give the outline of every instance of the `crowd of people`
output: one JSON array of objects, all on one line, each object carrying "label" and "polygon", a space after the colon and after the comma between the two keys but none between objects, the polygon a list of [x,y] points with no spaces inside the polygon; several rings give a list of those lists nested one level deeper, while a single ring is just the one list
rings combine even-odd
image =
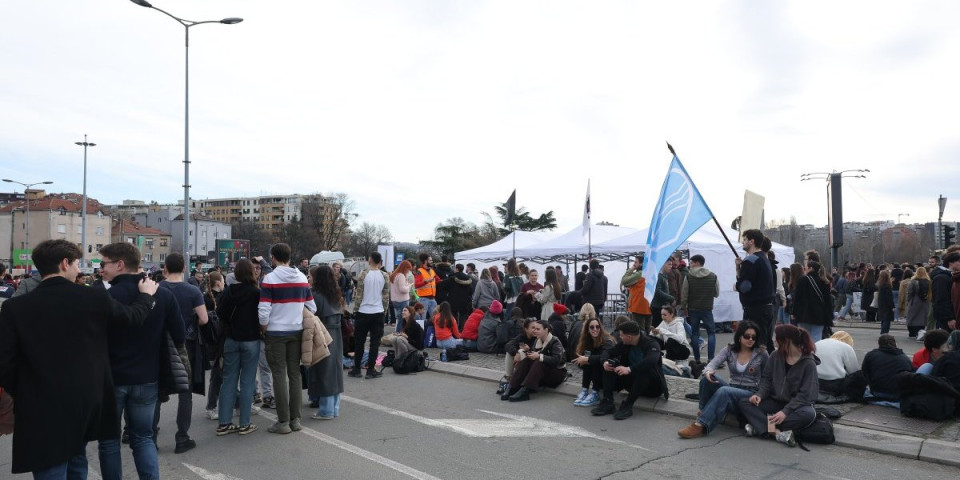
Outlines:
[{"label": "crowd of people", "polygon": [[[43,241],[32,253],[39,276],[1,284],[0,337],[0,388],[17,402],[13,470],[47,478],[86,469],[85,444],[97,440],[103,478],[121,478],[120,443],[130,443],[139,478],[158,478],[160,405],[176,395],[175,454],[197,446],[190,435],[193,395],[206,395],[206,418],[217,422],[216,435],[247,435],[258,430],[250,418],[264,408],[276,409],[277,421],[266,431],[284,435],[303,429],[303,389],[316,421],[338,418],[345,377],[379,379],[385,358],[440,348],[440,360],[455,359],[461,350],[504,354],[504,374],[497,391],[503,401],[525,402],[542,389],[556,387],[569,377],[568,368],[582,371],[581,389],[573,405],[620,420],[630,417],[638,397],[669,397],[666,375],[700,378],[697,421],[677,432],[684,438],[702,437],[735,413],[749,436],[769,436],[792,447],[798,431],[814,421],[814,403],[826,396],[848,397],[861,384],[861,395],[894,402],[908,393],[896,379],[901,372],[941,378],[960,390],[957,321],[960,305],[960,252],[955,249],[925,265],[845,265],[843,274],[827,274],[816,251],[805,252],[802,262],[779,270],[768,239],[757,229],[742,233],[744,258],[736,258],[738,291],[743,312],[731,343],[716,351],[716,332],[725,325],[714,322],[713,305],[723,287],[701,254],[671,257],[661,269],[648,302],[642,257],[637,258],[619,281],[627,306],[608,332],[602,319],[609,287],[602,264],[593,259],[570,281],[560,265],[539,271],[511,259],[500,268],[437,262],[427,252],[386,272],[379,252],[368,255],[366,268],[353,279],[339,264],[311,266],[305,259],[293,265],[287,244],[273,245],[269,258],[240,259],[229,274],[216,269],[189,272],[181,254],[168,254],[161,271],[151,279],[143,273],[137,248],[123,242],[102,247],[99,278],[82,287],[77,246],[60,240]],[[849,314],[854,291],[861,291],[868,320],[882,323],[878,347],[858,363],[850,334],[833,331],[834,321]],[[910,336],[924,342],[924,348],[909,360],[888,333],[893,320],[905,316]],[[28,374],[37,365],[46,365],[57,374],[42,380]],[[78,408],[62,409],[50,402],[70,396]],[[57,436],[44,435],[49,425],[57,425]],[[613,399],[620,390],[627,393],[618,406]],[[65,333],[52,339],[49,330]]]}]

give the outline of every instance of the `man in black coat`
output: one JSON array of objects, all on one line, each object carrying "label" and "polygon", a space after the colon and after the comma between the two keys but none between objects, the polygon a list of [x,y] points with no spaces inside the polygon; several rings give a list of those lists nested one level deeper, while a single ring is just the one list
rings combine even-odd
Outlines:
[{"label": "man in black coat", "polygon": [[87,466],[85,447],[88,441],[119,438],[120,433],[108,354],[108,324],[142,325],[153,307],[157,284],[149,280],[141,281],[137,286],[141,293],[131,305],[125,306],[111,299],[106,291],[75,284],[81,253],[75,244],[64,240],[47,240],[33,248],[32,259],[42,278],[41,284],[30,294],[13,298],[3,303],[0,309],[0,386],[13,397],[16,405],[15,430],[13,441],[12,473],[56,474],[86,476]]},{"label": "man in black coat", "polygon": [[913,372],[911,360],[897,345],[893,335],[885,334],[878,338],[878,348],[867,353],[864,357],[861,370],[867,382],[873,396],[883,399],[895,401],[899,399],[900,391],[896,381],[896,375],[902,372]]},{"label": "man in black coat", "polygon": [[[670,396],[662,370],[661,349],[658,342],[644,333],[636,322],[627,321],[618,326],[619,342],[610,352],[609,360],[603,363],[603,398],[598,406],[592,409],[591,413],[596,416],[614,414],[614,418],[618,420],[626,419],[632,415],[635,401],[641,396],[655,398],[663,395],[666,400]],[[614,405],[613,396],[615,392],[625,389],[629,392],[618,409]]]},{"label": "man in black coat", "polygon": [[591,303],[599,316],[602,311],[606,297],[606,289],[607,281],[600,264],[598,260],[595,259],[590,261],[590,270],[586,275],[582,288],[579,291],[583,299],[584,303]]}]

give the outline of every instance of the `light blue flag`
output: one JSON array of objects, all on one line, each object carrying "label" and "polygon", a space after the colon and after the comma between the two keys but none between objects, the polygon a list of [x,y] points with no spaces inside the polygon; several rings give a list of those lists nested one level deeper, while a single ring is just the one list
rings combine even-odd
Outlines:
[{"label": "light blue flag", "polygon": [[645,297],[652,302],[660,270],[672,253],[697,230],[713,217],[712,213],[677,156],[674,155],[652,217],[648,233],[647,246],[643,266],[643,276],[646,280]]}]

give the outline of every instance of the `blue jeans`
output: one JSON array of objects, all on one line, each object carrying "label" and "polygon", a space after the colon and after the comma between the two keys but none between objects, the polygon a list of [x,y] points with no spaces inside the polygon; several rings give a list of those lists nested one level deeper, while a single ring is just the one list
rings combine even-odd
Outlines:
[{"label": "blue jeans", "polygon": [[431,319],[433,318],[433,314],[438,304],[434,298],[426,298],[422,297],[418,300],[425,308],[426,314],[426,318]]},{"label": "blue jeans", "polygon": [[66,462],[44,470],[36,471],[32,472],[35,480],[86,480],[88,471],[88,462],[85,454],[73,456]]},{"label": "blue jeans", "polygon": [[722,387],[728,385],[728,382],[723,378],[715,373],[713,376],[718,383],[713,383],[706,379],[706,375],[701,375],[699,383],[699,409],[702,411],[715,393]]},{"label": "blue jeans", "polygon": [[817,325],[801,322],[797,324],[801,328],[805,330],[809,333],[812,340],[816,342],[822,339],[824,327],[823,325]]},{"label": "blue jeans", "polygon": [[931,363],[926,363],[917,368],[917,369],[915,373],[923,375],[930,375],[932,372],[933,368],[933,364]]},{"label": "blue jeans", "polygon": [[444,350],[457,348],[455,346],[462,344],[462,339],[459,339],[451,337],[445,340],[437,340],[437,347]]},{"label": "blue jeans", "polygon": [[778,317],[779,323],[784,324],[790,324],[791,322],[790,315],[785,307],[779,307],[778,312]]},{"label": "blue jeans", "polygon": [[390,301],[390,307],[394,312],[396,320],[396,333],[400,333],[403,327],[402,310],[409,305],[409,299],[404,301]]},{"label": "blue jeans", "polygon": [[738,406],[741,399],[748,398],[754,394],[753,391],[731,386],[723,386],[714,393],[710,400],[702,410],[697,422],[704,426],[706,432],[708,432],[715,428],[725,417],[727,413],[735,413],[739,407]]},{"label": "blue jeans", "polygon": [[[250,425],[251,408],[255,386],[257,368],[260,357],[260,340],[248,341],[236,341],[227,337],[224,342],[223,361],[223,385],[220,390],[218,415],[220,424],[231,424],[234,406],[239,403],[239,425]],[[239,402],[236,397],[238,382],[240,395]]]},{"label": "blue jeans", "polygon": [[708,360],[712,360],[715,354],[716,340],[716,332],[714,319],[712,311],[700,310],[689,310],[687,319],[689,320],[692,332],[691,339],[692,339],[691,346],[696,362],[699,363],[701,359],[699,347],[700,335],[700,327],[702,323],[707,332],[707,345]]},{"label": "blue jeans", "polygon": [[[128,435],[132,451],[139,479],[159,479],[159,466],[156,445],[153,439],[153,426],[155,409],[158,398],[158,383],[154,382],[138,385],[115,386],[114,392],[117,405],[118,422],[126,409]],[[119,480],[123,478],[122,472],[120,438],[100,441],[98,447],[101,472],[104,480]]]},{"label": "blue jeans", "polygon": [[478,349],[478,341],[476,340],[463,339],[462,341],[462,345],[468,350],[473,351],[477,351]]},{"label": "blue jeans", "polygon": [[844,318],[851,310],[854,297],[853,293],[846,293],[846,300],[845,304],[838,314],[839,318]]},{"label": "blue jeans", "polygon": [[319,416],[338,417],[340,408],[340,394],[336,394],[334,395],[319,397],[318,400],[319,407],[316,413]]}]

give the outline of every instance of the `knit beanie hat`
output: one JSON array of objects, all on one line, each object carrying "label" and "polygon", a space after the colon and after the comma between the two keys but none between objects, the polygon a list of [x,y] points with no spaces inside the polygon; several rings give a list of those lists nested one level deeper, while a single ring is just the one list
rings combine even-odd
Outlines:
[{"label": "knit beanie hat", "polygon": [[489,308],[490,313],[497,315],[501,314],[503,311],[503,306],[501,302],[497,300],[494,300],[491,304]]},{"label": "knit beanie hat", "polygon": [[567,313],[568,311],[566,307],[562,304],[558,303],[554,303],[553,308],[554,313],[558,314],[559,315],[563,315]]}]

